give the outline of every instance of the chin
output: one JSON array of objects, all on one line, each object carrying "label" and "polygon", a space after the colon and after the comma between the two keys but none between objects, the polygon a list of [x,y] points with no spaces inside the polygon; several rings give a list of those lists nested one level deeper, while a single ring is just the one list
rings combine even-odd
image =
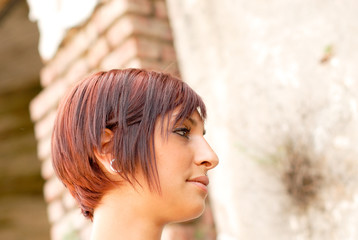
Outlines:
[{"label": "chin", "polygon": [[185,215],[183,214],[180,219],[179,219],[175,222],[183,222],[192,220],[200,217],[203,213],[205,209],[205,201],[204,201],[200,204],[196,204],[194,207],[192,204],[191,208],[184,212],[185,211],[181,212],[186,214]]}]

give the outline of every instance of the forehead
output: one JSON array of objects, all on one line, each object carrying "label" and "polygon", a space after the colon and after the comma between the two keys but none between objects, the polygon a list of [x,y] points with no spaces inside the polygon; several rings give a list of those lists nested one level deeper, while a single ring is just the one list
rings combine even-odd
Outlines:
[{"label": "forehead", "polygon": [[196,125],[200,123],[204,123],[204,120],[200,113],[200,112],[198,109],[193,111],[192,113],[186,113],[186,115],[183,114],[180,108],[181,107],[178,107],[175,109],[170,113],[168,113],[167,117],[169,121],[173,124],[182,123],[185,121],[189,122],[194,125]]},{"label": "forehead", "polygon": [[164,115],[165,116],[158,117],[156,125],[157,124],[162,125],[162,127],[164,127],[168,128],[173,127],[178,124],[188,123],[194,126],[203,125],[204,125],[205,120],[201,117],[200,112],[196,110],[190,115],[182,117],[181,113],[179,108],[177,108],[172,111]]},{"label": "forehead", "polygon": [[188,117],[184,119],[184,121],[188,121],[189,122],[194,126],[203,125],[204,123],[204,121],[200,115],[198,111],[194,111],[194,113]]}]

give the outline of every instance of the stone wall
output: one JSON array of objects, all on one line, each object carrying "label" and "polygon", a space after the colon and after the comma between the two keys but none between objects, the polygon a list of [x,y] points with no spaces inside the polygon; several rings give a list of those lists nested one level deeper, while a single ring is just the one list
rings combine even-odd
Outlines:
[{"label": "stone wall", "polygon": [[167,0],[182,77],[197,90],[208,104],[208,137],[222,162],[211,174],[212,202],[220,240],[233,239],[308,239],[357,239],[358,207],[358,154],[356,146],[358,138],[358,76],[356,44],[358,40],[357,14],[358,2],[354,0],[313,1],[303,0],[246,1],[242,0]]},{"label": "stone wall", "polygon": [[176,60],[176,56],[173,46],[171,31],[167,16],[166,5],[163,0],[107,0],[100,3],[90,18],[83,24],[70,30],[63,41],[55,56],[47,62],[41,73],[41,83],[44,88],[41,93],[32,100],[30,108],[32,119],[35,123],[35,133],[38,143],[38,155],[42,163],[42,175],[46,182],[44,188],[45,199],[48,204],[48,216],[52,226],[51,231],[51,239],[89,239],[91,224],[81,214],[74,200],[54,174],[51,163],[50,148],[51,130],[55,118],[57,105],[60,99],[70,86],[87,75],[93,72],[115,68],[137,67],[164,71],[179,75]]}]

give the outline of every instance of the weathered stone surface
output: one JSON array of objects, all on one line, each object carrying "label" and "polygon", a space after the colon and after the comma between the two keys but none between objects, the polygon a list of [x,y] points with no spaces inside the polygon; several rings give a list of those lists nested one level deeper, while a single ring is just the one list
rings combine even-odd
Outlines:
[{"label": "weathered stone surface", "polygon": [[[340,1],[243,1],[230,0],[218,1],[189,1],[167,0],[180,64],[183,78],[198,90],[206,101],[209,109],[208,128],[208,138],[222,161],[211,176],[213,180],[211,185],[213,205],[220,239],[354,239],[358,237],[354,230],[358,220],[357,179],[358,154],[354,143],[358,140],[357,86],[358,70],[355,66],[358,59],[358,53],[353,50],[358,38],[357,16],[358,3],[352,0]],[[293,193],[297,190],[304,191],[302,181],[310,178],[308,186],[313,188],[316,195],[302,209]],[[290,172],[298,158],[306,158],[295,173]],[[297,184],[288,185],[288,179],[297,180]],[[312,183],[311,179],[318,179],[316,183]]]}]

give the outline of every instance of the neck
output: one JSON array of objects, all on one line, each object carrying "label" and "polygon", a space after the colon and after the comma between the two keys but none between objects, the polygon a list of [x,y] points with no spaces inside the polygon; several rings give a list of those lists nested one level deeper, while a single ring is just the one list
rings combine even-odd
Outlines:
[{"label": "neck", "polygon": [[134,201],[130,196],[114,192],[112,192],[107,194],[102,200],[100,205],[95,210],[93,221],[92,234],[91,240],[111,239],[115,240],[119,239],[134,240],[160,240],[164,224],[157,222],[140,207],[142,203]]}]

